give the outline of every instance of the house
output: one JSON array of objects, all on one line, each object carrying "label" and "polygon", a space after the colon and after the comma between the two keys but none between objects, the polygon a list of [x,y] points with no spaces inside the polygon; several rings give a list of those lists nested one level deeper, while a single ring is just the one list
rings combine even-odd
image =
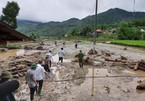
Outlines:
[{"label": "house", "polygon": [[29,37],[19,32],[14,29],[9,25],[1,21],[0,22],[0,45],[7,45],[8,42],[12,42],[23,41],[27,41],[34,40]]}]

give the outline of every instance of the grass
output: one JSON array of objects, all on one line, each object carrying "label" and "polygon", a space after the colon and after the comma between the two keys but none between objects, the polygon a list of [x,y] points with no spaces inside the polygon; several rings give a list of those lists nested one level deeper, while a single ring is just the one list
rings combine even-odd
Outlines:
[{"label": "grass", "polygon": [[20,49],[22,47],[18,45],[6,45],[8,46],[4,46],[4,48],[13,49]]},{"label": "grass", "polygon": [[140,47],[145,48],[145,40],[115,40],[110,42],[113,44],[123,45],[127,46]]},{"label": "grass", "polygon": [[[117,39],[117,35],[113,34],[102,34],[96,37],[97,42],[98,41],[105,41],[116,40]],[[93,39],[93,36],[69,36],[65,39],[70,40],[80,40],[93,41],[94,37]]]}]

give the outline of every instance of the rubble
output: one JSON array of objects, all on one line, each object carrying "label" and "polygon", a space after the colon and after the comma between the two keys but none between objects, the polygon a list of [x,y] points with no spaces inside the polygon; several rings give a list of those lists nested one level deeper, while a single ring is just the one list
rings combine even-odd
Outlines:
[{"label": "rubble", "polygon": [[89,50],[88,54],[91,55],[99,53],[95,50],[93,49],[92,49],[90,50]]}]

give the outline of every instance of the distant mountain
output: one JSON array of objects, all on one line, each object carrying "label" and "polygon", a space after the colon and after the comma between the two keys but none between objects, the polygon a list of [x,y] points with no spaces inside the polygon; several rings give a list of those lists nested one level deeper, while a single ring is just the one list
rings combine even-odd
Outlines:
[{"label": "distant mountain", "polygon": [[25,34],[28,34],[30,32],[35,31],[33,32],[37,31],[36,26],[40,24],[44,24],[41,22],[32,21],[26,20],[17,20],[18,27],[17,30]]},{"label": "distant mountain", "polygon": [[[90,16],[88,16],[80,20],[76,18],[74,18],[61,22],[53,22],[53,21],[46,23],[38,22],[23,20],[18,20],[18,26],[17,30],[25,34],[32,33],[32,32],[37,33],[40,35],[47,36],[54,35],[61,36],[71,29],[75,27],[80,26],[93,25],[94,23],[94,15]],[[113,8],[115,9],[110,9],[105,12],[98,14],[97,19],[98,24],[115,24],[120,22],[124,20],[129,20],[136,19],[145,18],[145,12],[130,12],[117,8]]]},{"label": "distant mountain", "polygon": [[[145,18],[145,12],[134,12],[136,13],[132,12],[129,12],[122,9],[116,8],[112,9],[110,9],[105,12],[98,14],[97,19],[98,24],[113,24],[118,23],[124,20],[129,20],[136,19]],[[93,24],[94,22],[94,20],[95,16],[93,15],[91,16],[89,16],[81,20],[84,24]]]}]

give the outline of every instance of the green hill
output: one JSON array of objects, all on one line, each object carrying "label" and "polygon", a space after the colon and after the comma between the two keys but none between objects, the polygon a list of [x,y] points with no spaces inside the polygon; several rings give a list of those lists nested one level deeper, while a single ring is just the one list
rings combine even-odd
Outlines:
[{"label": "green hill", "polygon": [[[18,20],[18,26],[17,30],[23,33],[28,35],[30,33],[36,33],[42,36],[53,36],[58,35],[56,36],[61,36],[67,32],[71,29],[75,27],[80,26],[82,27],[88,25],[93,25],[94,23],[94,15],[90,16],[88,16],[80,20],[76,18],[72,18],[68,20],[61,22],[53,22],[53,21],[46,23],[30,21],[22,20]],[[98,14],[97,18],[98,24],[115,24],[121,22],[119,21],[128,20],[136,19],[145,18],[145,12],[130,12],[117,8],[113,8],[115,9],[110,9],[105,12]]]}]

